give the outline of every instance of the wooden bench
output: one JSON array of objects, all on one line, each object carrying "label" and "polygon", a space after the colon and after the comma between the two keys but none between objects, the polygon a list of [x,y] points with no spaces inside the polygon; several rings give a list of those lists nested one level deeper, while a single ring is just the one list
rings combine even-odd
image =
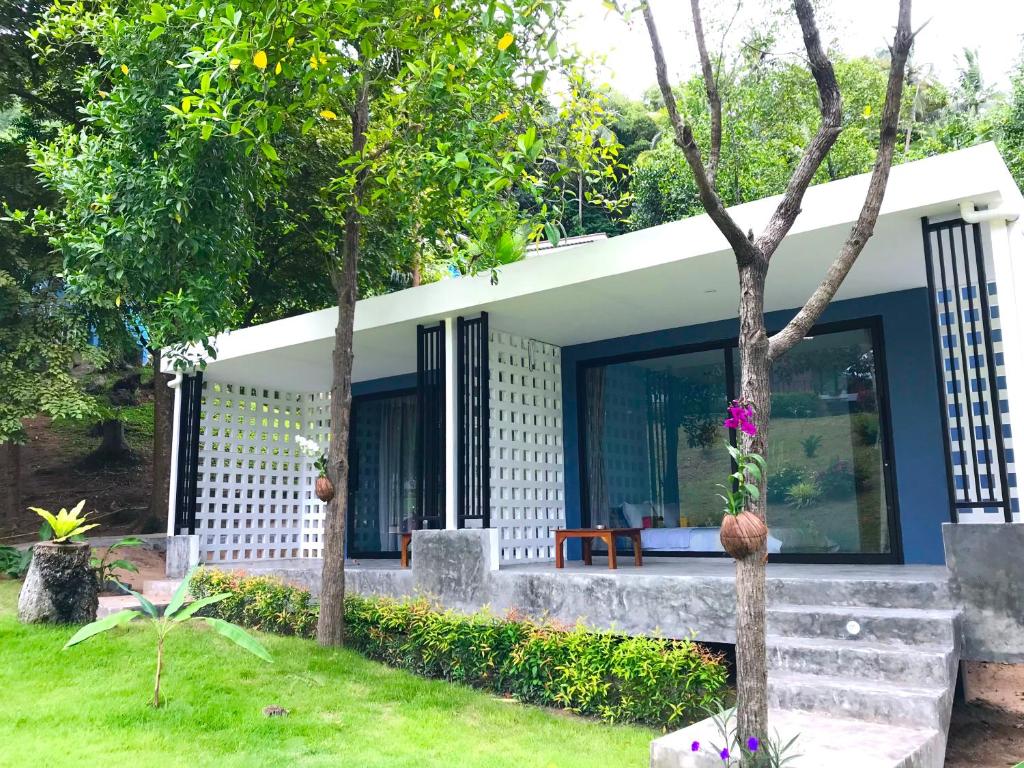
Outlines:
[{"label": "wooden bench", "polygon": [[642,566],[641,528],[585,528],[581,529],[555,529],[555,560],[556,568],[564,568],[564,555],[563,548],[565,540],[575,538],[582,541],[584,563],[592,566],[592,545],[594,540],[601,540],[605,542],[608,548],[608,568],[617,569],[617,563],[615,545],[615,537],[629,537],[633,546],[635,566]]}]

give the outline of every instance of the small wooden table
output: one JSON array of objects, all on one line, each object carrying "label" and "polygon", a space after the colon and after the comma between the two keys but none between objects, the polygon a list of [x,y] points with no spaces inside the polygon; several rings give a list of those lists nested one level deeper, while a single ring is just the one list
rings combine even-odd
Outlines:
[{"label": "small wooden table", "polygon": [[633,548],[635,565],[642,566],[641,528],[585,528],[581,529],[555,529],[555,558],[556,568],[564,568],[563,544],[567,539],[578,538],[582,541],[584,563],[592,566],[592,545],[594,540],[602,540],[608,545],[608,567],[615,570],[617,566],[615,543],[615,537],[627,537],[631,539]]},{"label": "small wooden table", "polygon": [[401,568],[409,568],[409,552],[412,536],[411,532],[402,532],[400,538],[400,560]]}]

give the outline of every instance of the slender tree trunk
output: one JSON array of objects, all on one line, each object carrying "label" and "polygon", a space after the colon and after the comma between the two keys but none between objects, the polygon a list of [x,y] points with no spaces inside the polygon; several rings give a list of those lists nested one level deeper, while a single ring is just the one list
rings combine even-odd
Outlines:
[{"label": "slender tree trunk", "polygon": [[0,496],[0,521],[12,521],[17,516],[21,506],[21,445],[12,442],[2,445],[3,461],[2,486]]},{"label": "slender tree trunk", "polygon": [[[323,646],[337,646],[344,642],[345,632],[344,609],[345,585],[344,565],[345,549],[345,525],[348,502],[349,446],[353,352],[354,315],[358,294],[358,262],[360,247],[361,218],[357,209],[362,181],[359,177],[355,195],[345,211],[343,260],[340,270],[332,276],[338,300],[338,317],[333,354],[333,378],[331,394],[331,438],[328,462],[328,476],[335,487],[335,496],[328,505],[325,517],[321,599],[317,633],[318,643]],[[352,114],[353,154],[357,156],[363,152],[368,116],[368,100],[365,88]]]},{"label": "slender tree trunk", "polygon": [[171,452],[174,402],[173,393],[167,386],[172,377],[160,372],[161,358],[159,350],[152,350],[154,406],[154,424],[151,498],[149,514],[152,519],[165,520],[168,512]]},{"label": "slender tree trunk", "polygon": [[160,693],[163,653],[163,647],[164,639],[162,635],[158,635],[156,665],[155,674],[154,689],[153,708],[160,708]]},{"label": "slender tree trunk", "polygon": [[124,424],[121,419],[105,419],[101,424],[101,443],[93,455],[98,458],[113,460],[119,460],[131,453],[131,449],[126,439]]},{"label": "slender tree trunk", "polygon": [[[737,738],[741,745],[752,735],[764,743],[768,735],[767,712],[765,577],[766,545],[761,550],[736,561],[736,588]],[[740,269],[740,327],[739,347],[741,366],[741,398],[753,406],[758,430],[756,436],[740,435],[744,451],[765,455],[770,415],[770,378],[769,343],[764,321],[763,302],[767,263],[765,259],[758,259]],[[758,501],[748,503],[746,510],[766,521],[764,481],[762,477]]]}]

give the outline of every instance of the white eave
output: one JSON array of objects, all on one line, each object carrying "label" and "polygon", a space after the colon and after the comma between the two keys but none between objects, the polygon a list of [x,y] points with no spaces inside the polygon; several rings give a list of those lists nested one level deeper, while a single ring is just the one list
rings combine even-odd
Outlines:
[{"label": "white eave", "polygon": [[[736,316],[735,268],[724,237],[706,214],[608,239],[544,253],[502,268],[494,285],[490,273],[451,279],[359,301],[355,313],[357,380],[415,370],[414,327],[457,315],[472,316],[484,308],[492,313],[492,326],[562,345]],[[893,290],[923,285],[919,217],[954,215],[963,199],[990,206],[1021,198],[995,145],[988,144],[893,167],[875,234],[838,297],[876,294],[883,282]],[[865,174],[809,188],[801,212],[773,262],[767,305],[768,310],[797,306],[818,281],[860,211],[870,176]],[[213,366],[226,375],[252,377],[256,363],[280,386],[323,387],[330,360],[322,358],[333,342],[338,310],[332,308],[219,335],[214,341],[218,354]],[[771,197],[730,208],[730,213],[743,230],[762,231],[780,199]],[[294,368],[289,376],[276,376],[266,369],[273,362]],[[230,360],[256,355],[244,367],[228,365]],[[913,249],[913,258],[894,260],[892,254]]]}]

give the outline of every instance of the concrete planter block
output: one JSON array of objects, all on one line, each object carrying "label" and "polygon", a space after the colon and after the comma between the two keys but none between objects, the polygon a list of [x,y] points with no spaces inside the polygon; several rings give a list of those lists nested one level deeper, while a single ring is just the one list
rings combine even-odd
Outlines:
[{"label": "concrete planter block", "polygon": [[82,624],[95,620],[98,606],[98,587],[95,575],[89,564],[91,547],[85,543],[54,544],[48,541],[34,545],[32,560],[19,599],[18,612],[19,620],[25,623]]},{"label": "concrete planter block", "polygon": [[199,535],[178,535],[166,537],[166,575],[168,579],[182,579],[192,567],[199,563]]},{"label": "concrete planter block", "polygon": [[947,566],[951,572],[954,592],[964,611],[962,624],[964,639],[962,657],[967,660],[1018,663],[1024,662],[1024,559],[1024,523],[965,524],[943,524],[943,536]]},{"label": "concrete planter block", "polygon": [[412,568],[417,589],[423,593],[443,600],[445,604],[458,609],[474,610],[487,600],[492,574],[496,572],[499,564],[498,533],[497,529],[463,529],[459,530],[419,530],[412,533]]}]

